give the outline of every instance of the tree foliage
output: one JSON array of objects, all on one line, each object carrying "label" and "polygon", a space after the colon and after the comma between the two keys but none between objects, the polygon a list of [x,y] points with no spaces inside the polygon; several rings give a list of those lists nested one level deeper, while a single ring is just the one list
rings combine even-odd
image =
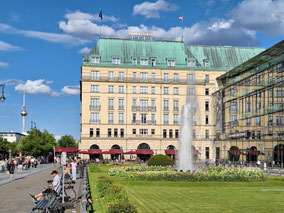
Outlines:
[{"label": "tree foliage", "polygon": [[29,131],[28,130],[28,135],[26,137],[22,137],[18,145],[18,147],[23,154],[37,157],[40,156],[45,156],[49,154],[49,152],[53,152],[52,151],[53,146],[56,146],[56,140],[53,135],[46,130],[45,129],[43,133],[38,129],[33,129]]},{"label": "tree foliage", "polygon": [[17,143],[13,142],[8,142],[5,138],[4,140],[1,136],[0,138],[0,154],[8,153],[10,148],[11,150],[11,154],[14,155],[16,154],[17,150]]},{"label": "tree foliage", "polygon": [[174,160],[168,156],[167,155],[157,154],[159,155],[155,155],[150,158],[148,162],[148,166],[173,166],[174,164]]},{"label": "tree foliage", "polygon": [[61,137],[62,138],[58,140],[59,147],[77,147],[77,145],[74,138],[70,135],[65,135]]}]

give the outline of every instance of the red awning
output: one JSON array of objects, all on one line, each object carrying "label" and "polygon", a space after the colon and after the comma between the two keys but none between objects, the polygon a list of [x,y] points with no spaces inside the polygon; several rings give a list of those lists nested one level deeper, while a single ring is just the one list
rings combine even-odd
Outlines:
[{"label": "red awning", "polygon": [[102,154],[123,154],[123,150],[119,149],[113,149],[106,151],[102,152]]},{"label": "red awning", "polygon": [[103,154],[103,153],[101,149],[90,149],[87,151],[91,154]]},{"label": "red awning", "polygon": [[168,155],[176,155],[177,151],[178,150],[165,150],[165,153]]},{"label": "red awning", "polygon": [[80,151],[76,148],[70,147],[56,147],[55,150],[55,152],[65,152],[72,153]]},{"label": "red awning", "polygon": [[137,150],[133,151],[126,152],[123,154],[148,154],[153,155],[154,154],[153,150]]},{"label": "red awning", "polygon": [[258,151],[254,150],[250,150],[249,152],[248,150],[248,154],[255,155],[265,155],[265,153]]},{"label": "red awning", "polygon": [[76,153],[79,154],[93,154],[87,151],[80,151]]},{"label": "red awning", "polygon": [[229,153],[233,155],[243,155],[244,153],[239,150],[229,150]]}]

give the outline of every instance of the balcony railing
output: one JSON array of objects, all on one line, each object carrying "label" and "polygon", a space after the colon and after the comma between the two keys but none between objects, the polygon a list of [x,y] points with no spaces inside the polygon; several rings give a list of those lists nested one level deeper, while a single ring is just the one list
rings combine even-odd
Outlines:
[{"label": "balcony railing", "polygon": [[91,119],[89,120],[91,124],[100,124],[101,122],[101,120],[95,120]]},{"label": "balcony railing", "polygon": [[137,106],[132,106],[132,111],[156,111],[156,106],[149,106],[145,107]]},{"label": "balcony railing", "polygon": [[151,77],[145,78],[147,79],[138,77],[135,79],[132,78],[134,77],[124,77],[123,79],[118,77],[110,78],[107,76],[100,76],[99,78],[95,78],[95,79],[91,77],[91,74],[84,74],[81,76],[81,80],[86,81],[92,81],[111,82],[137,82],[148,83],[146,82],[152,83],[156,83],[175,84],[182,84],[201,85],[210,84],[210,81],[208,84],[204,79],[189,81],[185,78],[176,80],[177,79],[170,79],[166,80],[163,78],[155,78],[155,81],[153,81]]},{"label": "balcony railing", "polygon": [[101,105],[90,105],[90,110],[101,110]]},{"label": "balcony railing", "polygon": [[155,125],[156,124],[156,120],[154,121],[149,121],[151,120],[144,122],[146,121],[141,122],[140,120],[132,120],[131,123],[134,124],[149,125]]}]

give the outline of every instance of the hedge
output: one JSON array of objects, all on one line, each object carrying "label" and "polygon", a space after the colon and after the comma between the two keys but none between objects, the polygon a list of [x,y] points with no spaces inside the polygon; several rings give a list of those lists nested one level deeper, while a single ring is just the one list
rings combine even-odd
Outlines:
[{"label": "hedge", "polygon": [[149,167],[150,166],[172,166],[174,165],[174,161],[173,159],[166,155],[158,154],[159,155],[155,155],[150,158],[147,163]]}]

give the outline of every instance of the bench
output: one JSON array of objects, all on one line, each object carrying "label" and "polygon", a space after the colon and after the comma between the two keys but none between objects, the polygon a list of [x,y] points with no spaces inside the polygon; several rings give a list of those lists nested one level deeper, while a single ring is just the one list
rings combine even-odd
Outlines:
[{"label": "bench", "polygon": [[33,207],[32,212],[36,211],[34,210],[44,211],[48,209],[49,210],[54,210],[57,206],[59,202],[59,199],[55,197],[53,197],[49,199],[44,198],[39,201],[36,205],[36,206]]}]

